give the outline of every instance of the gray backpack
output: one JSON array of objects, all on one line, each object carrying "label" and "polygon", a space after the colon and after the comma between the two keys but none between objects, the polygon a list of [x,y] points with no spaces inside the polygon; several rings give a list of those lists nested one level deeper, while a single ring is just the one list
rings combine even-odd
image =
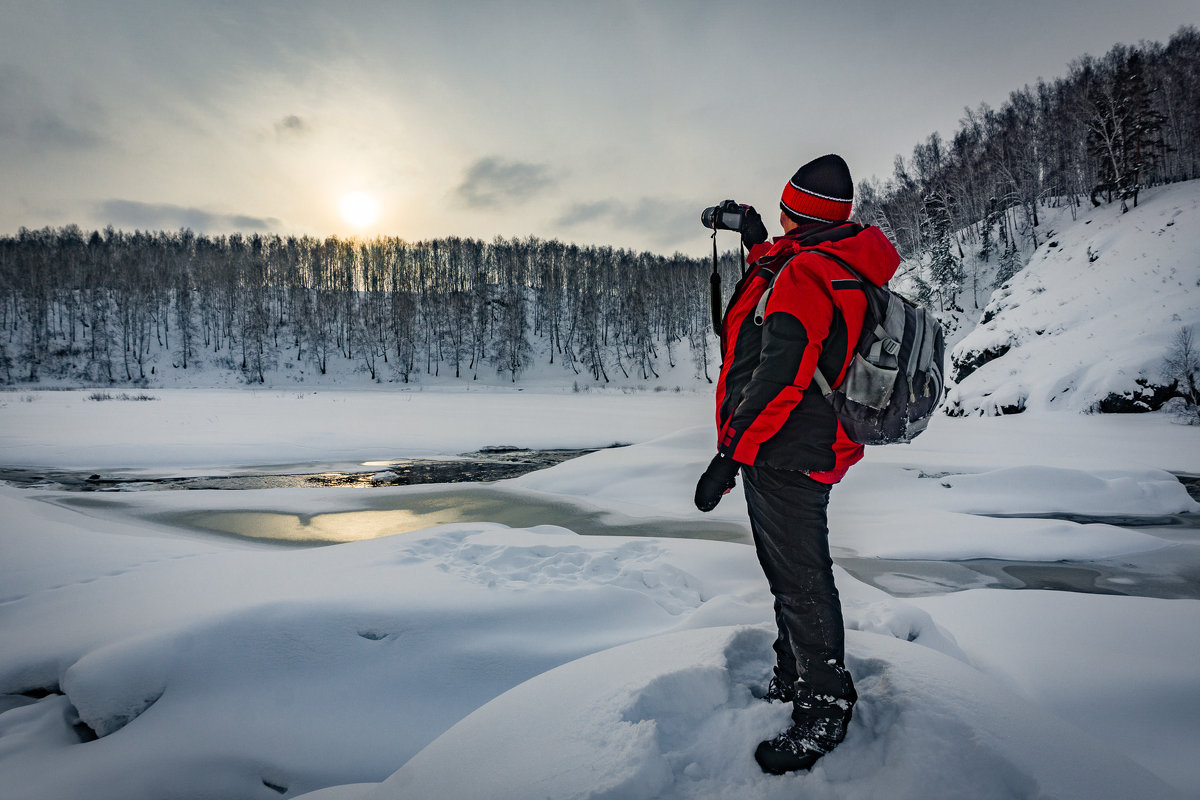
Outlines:
[{"label": "gray backpack", "polygon": [[[862,330],[844,380],[834,388],[818,368],[812,378],[833,408],[848,436],[857,443],[869,445],[909,442],[923,431],[942,398],[943,389],[944,334],[939,321],[932,314],[886,288],[872,284],[843,259],[826,251],[814,248],[808,251],[836,261],[848,270],[860,284],[868,302]],[[767,301],[778,275],[787,267],[786,263],[761,297],[755,313],[755,323],[763,324]]]}]

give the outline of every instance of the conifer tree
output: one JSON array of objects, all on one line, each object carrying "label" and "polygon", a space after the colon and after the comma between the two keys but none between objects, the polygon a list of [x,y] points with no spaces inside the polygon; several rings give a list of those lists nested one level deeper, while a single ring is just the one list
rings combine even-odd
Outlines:
[{"label": "conifer tree", "polygon": [[925,210],[930,245],[929,254],[929,269],[930,281],[933,291],[936,295],[940,312],[955,308],[955,299],[962,289],[965,276],[960,259],[956,255],[953,241],[952,222],[947,200],[944,195],[932,195],[926,199]]}]

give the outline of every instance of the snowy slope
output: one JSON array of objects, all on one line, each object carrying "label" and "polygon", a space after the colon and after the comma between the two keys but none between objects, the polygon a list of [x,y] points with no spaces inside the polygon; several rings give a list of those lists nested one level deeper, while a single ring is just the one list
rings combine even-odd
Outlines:
[{"label": "snowy slope", "polygon": [[1154,389],[1167,383],[1161,363],[1180,327],[1189,326],[1200,332],[1200,180],[1143,191],[1137,208],[1122,215],[1117,204],[1083,211],[1074,222],[1059,217],[1060,230],[1035,251],[1027,266],[993,294],[979,326],[953,348],[951,377],[956,383],[948,395],[947,410],[956,415],[1015,413],[1028,409],[1135,410],[1139,400],[1156,409],[1165,398]]},{"label": "snowy slope", "polygon": [[[982,222],[954,234],[953,252],[959,256],[963,277],[962,288],[943,309],[934,300],[932,309],[942,323],[948,353],[978,325],[996,286],[1003,267],[1000,239],[1000,222],[992,225],[991,236],[993,250],[985,259],[981,253]],[[929,252],[922,252],[916,258],[904,260],[888,286],[909,299],[920,297],[920,291],[916,277],[930,278]],[[1065,200],[1038,207],[1040,224],[1036,231],[1038,241],[1042,242],[1073,221],[1070,204]],[[1019,269],[1030,260],[1036,252],[1028,235],[1022,235],[1013,243],[1015,263]]]}]

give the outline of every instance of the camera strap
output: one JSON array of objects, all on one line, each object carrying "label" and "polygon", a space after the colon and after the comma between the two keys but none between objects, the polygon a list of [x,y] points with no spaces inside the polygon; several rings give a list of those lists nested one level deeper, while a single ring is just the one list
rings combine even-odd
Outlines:
[{"label": "camera strap", "polygon": [[711,309],[713,329],[719,338],[722,333],[723,307],[721,293],[721,279],[718,269],[718,257],[716,236],[717,232],[714,227],[712,234],[713,256],[713,269],[710,277]]}]

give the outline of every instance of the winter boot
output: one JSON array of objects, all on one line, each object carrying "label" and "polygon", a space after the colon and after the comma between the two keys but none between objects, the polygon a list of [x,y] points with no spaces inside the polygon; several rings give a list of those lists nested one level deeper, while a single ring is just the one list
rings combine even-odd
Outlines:
[{"label": "winter boot", "polygon": [[759,698],[771,702],[780,702],[787,703],[792,702],[795,696],[794,682],[786,682],[779,679],[778,676],[772,676],[765,693]]},{"label": "winter boot", "polygon": [[773,739],[761,742],[755,750],[755,759],[764,772],[779,775],[789,772],[811,769],[818,759],[835,748],[845,737],[852,710],[850,703],[844,700],[831,705],[810,708],[797,699],[793,725]]}]

